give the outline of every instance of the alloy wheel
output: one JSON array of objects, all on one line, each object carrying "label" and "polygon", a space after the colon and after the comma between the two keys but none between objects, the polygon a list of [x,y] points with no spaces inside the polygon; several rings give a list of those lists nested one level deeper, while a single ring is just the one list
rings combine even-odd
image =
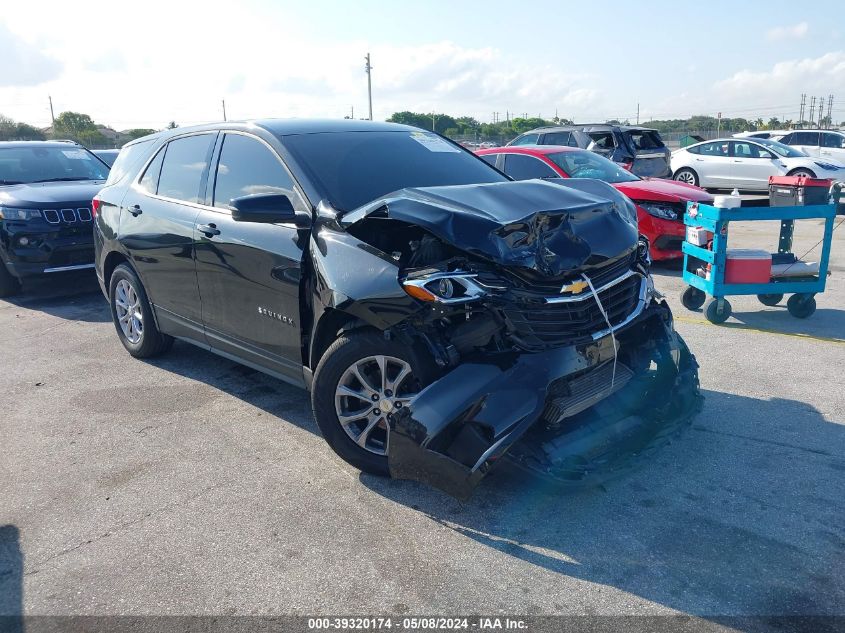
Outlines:
[{"label": "alloy wheel", "polygon": [[386,456],[388,448],[388,418],[401,409],[410,405],[421,388],[408,362],[392,356],[378,355],[359,359],[343,373],[337,385],[335,397],[335,410],[341,426],[349,437],[359,446],[370,452]]},{"label": "alloy wheel", "polygon": [[693,173],[689,171],[682,171],[677,174],[675,179],[686,184],[695,185],[695,177]]},{"label": "alloy wheel", "polygon": [[141,308],[139,295],[128,280],[122,279],[116,284],[114,302],[119,325],[125,338],[132,344],[136,344],[141,341],[143,334],[143,316]]}]

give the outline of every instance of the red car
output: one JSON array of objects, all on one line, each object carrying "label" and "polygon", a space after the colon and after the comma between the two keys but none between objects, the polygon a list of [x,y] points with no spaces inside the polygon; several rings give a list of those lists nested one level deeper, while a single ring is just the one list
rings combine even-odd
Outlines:
[{"label": "red car", "polygon": [[714,198],[704,190],[698,187],[667,179],[642,179],[609,160],[593,152],[572,147],[543,145],[539,146],[513,146],[480,150],[475,153],[515,180],[538,178],[594,178],[611,184],[631,199],[636,204],[640,232],[649,238],[653,260],[661,260],[682,257],[681,247],[685,234],[683,215],[688,200],[712,204]]}]

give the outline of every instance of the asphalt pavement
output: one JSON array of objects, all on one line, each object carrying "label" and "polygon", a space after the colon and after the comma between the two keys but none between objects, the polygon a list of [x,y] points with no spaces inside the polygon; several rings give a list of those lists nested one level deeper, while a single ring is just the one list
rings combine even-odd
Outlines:
[{"label": "asphalt pavement", "polygon": [[[677,266],[656,265],[656,283],[676,311],[676,325],[699,360],[705,408],[686,432],[629,475],[598,488],[565,491],[506,470],[492,474],[466,504],[418,484],[363,475],[337,458],[320,437],[304,392],[178,341],[169,355],[148,362],[131,359],[118,342],[93,274],[31,284],[25,296],[0,302],[0,372],[4,392],[0,428],[0,612],[34,614],[655,614],[678,613],[704,615],[845,614],[845,397],[845,227],[836,234],[829,291],[818,297],[818,312],[808,320],[795,320],[782,307],[766,308],[750,297],[733,298],[734,316],[725,326],[714,326],[679,305],[682,284]],[[772,246],[776,227],[751,229],[736,225],[732,240]],[[818,225],[796,235],[796,252],[813,244]]]}]

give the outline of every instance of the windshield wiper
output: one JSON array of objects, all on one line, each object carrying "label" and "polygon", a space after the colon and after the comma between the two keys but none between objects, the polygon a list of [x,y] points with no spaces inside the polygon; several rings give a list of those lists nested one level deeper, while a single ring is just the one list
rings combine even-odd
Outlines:
[{"label": "windshield wiper", "polygon": [[33,183],[59,182],[70,181],[74,181],[93,180],[92,178],[86,177],[58,177],[56,178],[51,178],[40,180],[33,181]]}]

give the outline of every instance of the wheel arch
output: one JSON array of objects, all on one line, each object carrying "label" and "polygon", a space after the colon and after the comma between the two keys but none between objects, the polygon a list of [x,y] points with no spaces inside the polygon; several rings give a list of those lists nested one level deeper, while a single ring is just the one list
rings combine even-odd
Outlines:
[{"label": "wheel arch", "polygon": [[327,349],[342,331],[349,331],[369,327],[366,322],[345,311],[332,308],[327,308],[314,326],[307,352],[307,365],[312,371],[316,369],[317,365]]},{"label": "wheel arch", "polygon": [[817,177],[815,171],[810,168],[806,167],[795,167],[787,172],[787,176],[791,176],[798,172],[806,172],[810,174],[812,179]]},{"label": "wheel arch", "polygon": [[674,170],[672,176],[673,180],[675,179],[678,173],[684,170],[691,172],[695,176],[696,180],[699,184],[698,186],[702,186],[700,184],[701,180],[700,176],[696,170],[692,167],[687,165],[683,165],[685,166],[680,167],[676,170]]},{"label": "wheel arch", "polygon": [[135,270],[127,256],[119,251],[110,251],[107,255],[103,263],[103,281],[106,289],[108,290],[112,275],[116,267],[122,263],[126,263]]}]

